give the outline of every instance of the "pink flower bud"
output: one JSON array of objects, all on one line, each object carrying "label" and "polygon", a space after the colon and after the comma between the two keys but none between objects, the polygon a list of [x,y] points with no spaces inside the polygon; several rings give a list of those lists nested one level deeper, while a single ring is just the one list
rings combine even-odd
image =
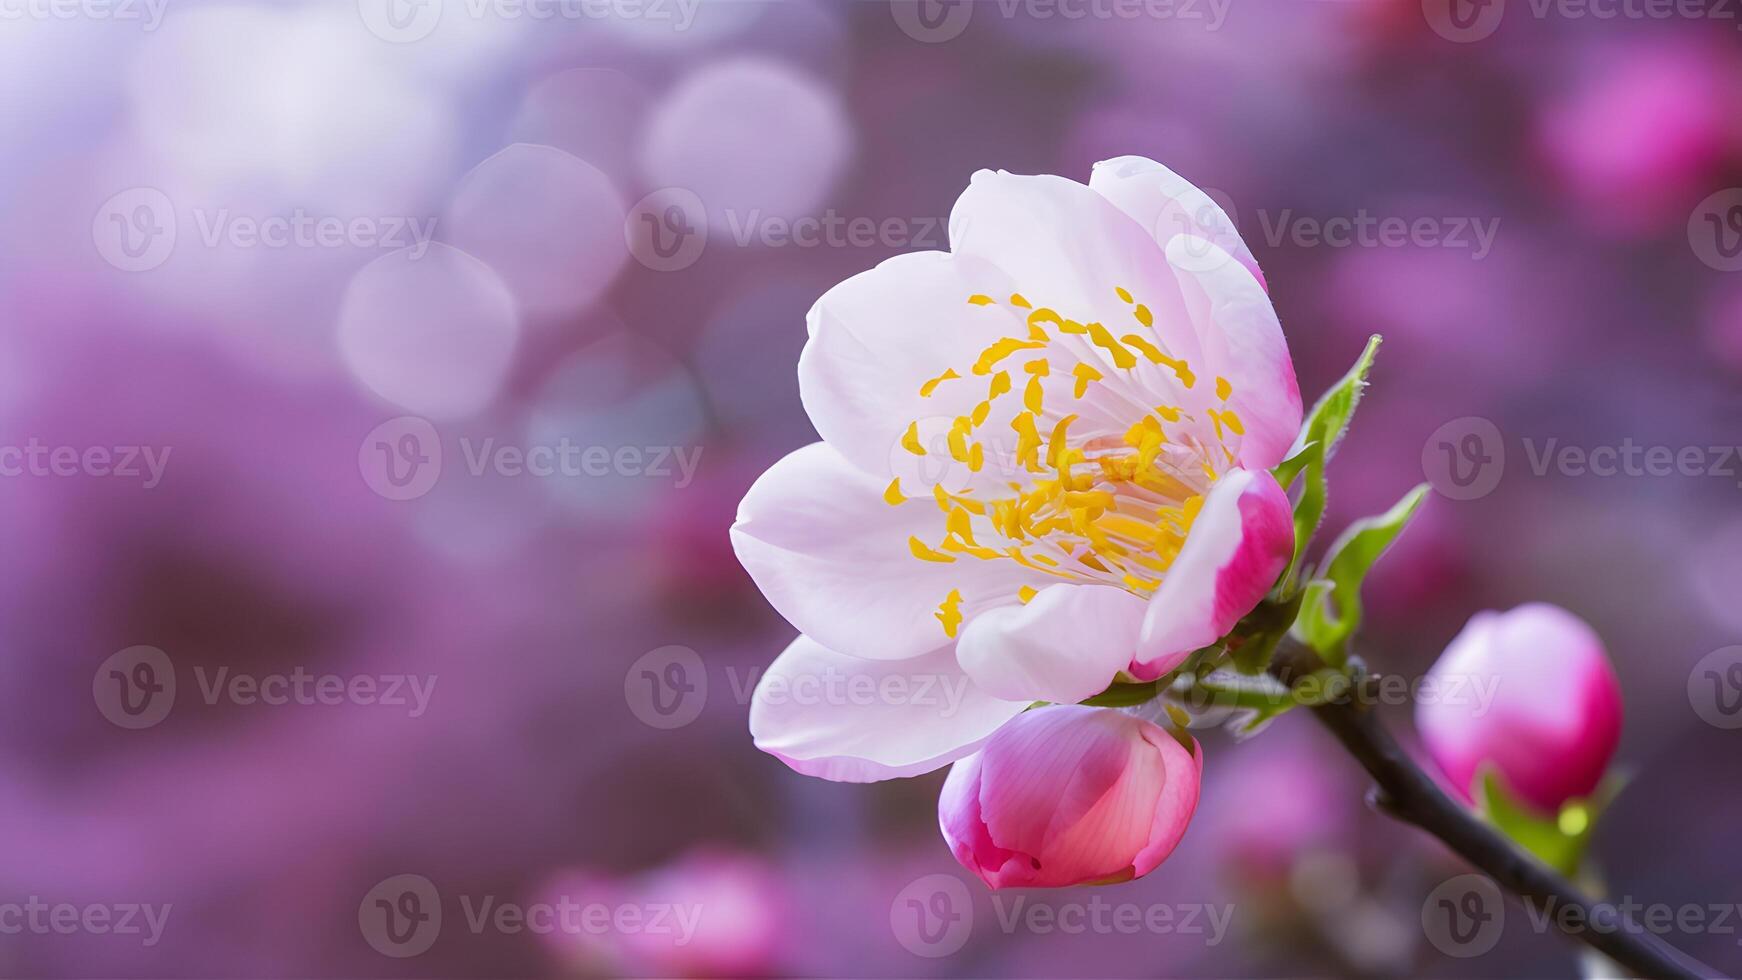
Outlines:
[{"label": "pink flower bud", "polygon": [[1192,752],[1157,725],[1117,710],[1061,704],[1027,711],[1003,726],[979,752],[955,763],[939,798],[940,826],[958,861],[992,887],[1050,887],[1121,882],[1149,873],[1171,853],[1184,833],[1198,800],[1202,758],[1195,742]]},{"label": "pink flower bud", "polygon": [[1566,801],[1593,794],[1618,743],[1622,714],[1620,689],[1599,637],[1588,625],[1564,609],[1534,602],[1503,613],[1485,611],[1474,616],[1433,667],[1416,710],[1416,724],[1429,754],[1460,795],[1470,801],[1483,767],[1492,766],[1511,795],[1545,813],[1556,813]]}]

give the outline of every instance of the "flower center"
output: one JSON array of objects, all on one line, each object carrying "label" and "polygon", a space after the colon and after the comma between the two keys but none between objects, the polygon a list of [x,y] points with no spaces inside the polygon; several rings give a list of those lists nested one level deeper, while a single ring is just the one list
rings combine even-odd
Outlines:
[{"label": "flower center", "polygon": [[[922,443],[918,420],[908,426],[900,445],[915,456],[945,456],[970,475],[963,490],[953,491],[934,481],[930,491],[943,516],[943,537],[933,543],[912,536],[908,546],[918,560],[953,564],[964,556],[987,561],[1012,561],[1059,581],[1113,585],[1147,598],[1159,588],[1203,504],[1204,495],[1236,457],[1224,441],[1244,434],[1243,423],[1227,403],[1234,391],[1227,379],[1216,377],[1214,400],[1196,389],[1199,380],[1186,359],[1173,354],[1154,329],[1152,312],[1123,287],[1117,290],[1135,325],[1121,335],[1099,322],[1079,322],[1013,293],[1005,304],[978,293],[967,300],[999,316],[1014,312],[1027,329],[1024,336],[1000,336],[959,372],[954,366],[921,385],[920,396],[930,398],[946,385],[969,385],[971,377],[988,378],[987,394],[968,414],[950,420],[937,446]],[[954,638],[963,618],[961,590],[951,589],[936,613],[947,636]],[[883,496],[891,506],[911,502],[897,476]],[[1023,585],[1017,597],[1027,603],[1037,591]],[[970,604],[1000,598],[972,595]]]}]

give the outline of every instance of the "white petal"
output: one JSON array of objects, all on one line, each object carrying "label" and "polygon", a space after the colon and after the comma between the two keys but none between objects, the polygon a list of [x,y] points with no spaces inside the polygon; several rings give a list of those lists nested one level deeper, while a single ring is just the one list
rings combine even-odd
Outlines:
[{"label": "white petal", "polygon": [[999,700],[976,688],[956,663],[953,650],[947,647],[903,661],[867,661],[839,654],[802,635],[778,657],[758,684],[751,703],[750,726],[757,747],[780,758],[798,772],[836,781],[863,782],[918,775],[972,753],[1005,722],[1024,711],[1028,703]]},{"label": "white petal", "polygon": [[910,535],[934,545],[944,537],[943,517],[929,495],[892,507],[881,496],[885,486],[851,465],[825,443],[815,443],[786,456],[760,477],[743,499],[731,535],[737,556],[771,604],[796,628],[834,650],[869,659],[903,659],[938,648],[950,641],[936,612],[953,589],[962,593],[959,609],[967,619],[988,608],[1017,601],[1022,585],[1040,586],[1051,580],[1012,561],[959,557],[949,564],[918,560],[909,548]]},{"label": "white petal", "polygon": [[[856,466],[886,483],[896,477],[919,490],[940,482],[952,490],[975,484],[965,465],[950,460],[942,437],[956,417],[968,415],[988,394],[988,377],[972,375],[971,367],[985,348],[1004,336],[1025,337],[1025,321],[1003,302],[1012,293],[1007,277],[987,263],[940,252],[918,252],[894,257],[833,287],[818,300],[806,318],[810,336],[799,363],[800,393],[807,413],[821,437]],[[928,456],[921,460],[900,445],[909,425],[917,421]],[[986,423],[986,432],[1003,432],[1016,398],[1000,398],[1001,413]],[[920,389],[948,369],[959,376],[938,383],[928,398]],[[977,306],[968,300],[977,294],[999,301]]]},{"label": "white petal", "polygon": [[1027,605],[1002,607],[982,614],[964,631],[956,653],[962,667],[980,688],[1001,698],[1074,703],[1101,693],[1132,660],[1148,603],[1130,592],[1107,586],[1059,584],[1043,589]]},{"label": "white petal", "polygon": [[1217,245],[1189,236],[1178,236],[1167,245],[1167,258],[1175,266],[1191,321],[1205,354],[1207,370],[1228,381],[1232,390],[1226,406],[1237,414],[1245,434],[1226,433],[1223,442],[1231,448],[1237,447],[1237,462],[1246,469],[1269,469],[1282,461],[1298,434],[1302,423],[1302,403],[1285,337],[1268,294],[1243,266],[1233,261],[1206,264],[1194,261],[1192,257],[1210,253],[1224,254]]},{"label": "white petal", "polygon": [[1250,272],[1261,288],[1264,282],[1261,270],[1230,216],[1210,195],[1157,161],[1138,156],[1124,156],[1095,164],[1089,185],[1151,234],[1164,247],[1177,236],[1187,235],[1218,246],[1214,252],[1201,248],[1194,250],[1185,266],[1206,271],[1224,264],[1229,258]]},{"label": "white petal", "polygon": [[[1146,230],[1088,186],[1055,175],[1025,176],[980,170],[956,204],[949,223],[953,254],[989,261],[1009,276],[1015,288],[1038,307],[1045,306],[1079,322],[1101,321],[1116,337],[1142,329],[1132,304],[1124,302],[1115,291],[1121,287],[1152,312],[1155,334],[1172,354],[1198,365],[1202,359],[1174,275],[1161,248]],[[1141,358],[1132,376],[1141,385],[1166,395],[1173,393],[1172,374]],[[1082,344],[1083,351],[1111,374],[1114,368],[1099,349]]]}]

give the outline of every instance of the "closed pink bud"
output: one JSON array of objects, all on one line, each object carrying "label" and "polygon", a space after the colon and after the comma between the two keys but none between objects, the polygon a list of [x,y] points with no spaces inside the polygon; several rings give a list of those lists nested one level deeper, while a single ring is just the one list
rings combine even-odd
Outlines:
[{"label": "closed pink bud", "polygon": [[958,861],[992,887],[1053,887],[1126,881],[1154,870],[1172,851],[1184,833],[1198,800],[1202,758],[1195,742],[1191,751],[1157,725],[1116,710],[1061,704],[1027,711],[1006,724],[975,754],[955,763],[939,798],[940,826]]},{"label": "closed pink bud", "polygon": [[1491,765],[1511,795],[1549,815],[1571,799],[1589,797],[1598,786],[1618,743],[1622,714],[1619,686],[1599,637],[1585,622],[1559,607],[1534,602],[1503,613],[1488,611],[1475,615],[1432,668],[1416,709],[1416,724],[1430,756],[1465,800],[1471,799],[1483,768]]}]

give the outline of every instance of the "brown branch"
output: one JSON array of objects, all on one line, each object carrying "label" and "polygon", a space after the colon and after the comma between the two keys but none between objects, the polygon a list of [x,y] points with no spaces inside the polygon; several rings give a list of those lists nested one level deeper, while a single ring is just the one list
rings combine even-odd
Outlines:
[{"label": "brown branch", "polygon": [[[1572,925],[1570,916],[1551,916],[1566,935],[1585,943],[1638,976],[1672,978],[1719,977],[1721,973],[1686,955],[1633,920],[1618,906],[1586,897],[1572,882],[1526,853],[1467,808],[1449,797],[1400,747],[1369,707],[1373,700],[1360,696],[1365,678],[1359,678],[1349,696],[1310,709],[1376,782],[1369,799],[1378,810],[1427,832],[1525,902],[1551,908],[1578,907],[1583,928]],[[1291,639],[1285,639],[1278,649],[1270,672],[1287,685],[1323,666],[1314,651]],[[1600,928],[1591,924],[1608,924],[1613,928]]]}]

